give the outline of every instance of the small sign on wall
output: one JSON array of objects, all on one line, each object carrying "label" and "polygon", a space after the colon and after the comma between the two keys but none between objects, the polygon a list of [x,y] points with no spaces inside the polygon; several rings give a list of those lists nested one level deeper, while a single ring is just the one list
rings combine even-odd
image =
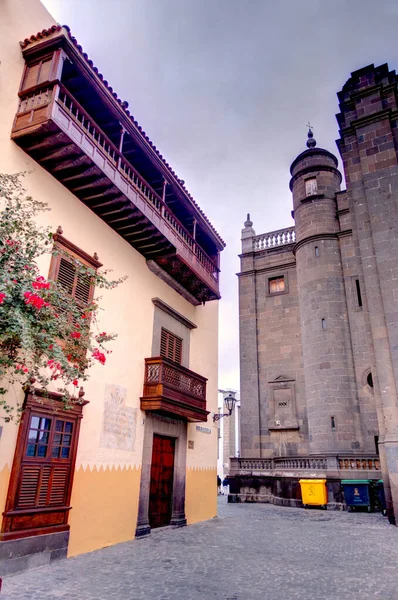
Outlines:
[{"label": "small sign on wall", "polygon": [[211,434],[212,430],[209,428],[202,426],[197,425],[196,428],[196,430],[202,433]]},{"label": "small sign on wall", "polygon": [[194,449],[194,442],[193,440],[189,440],[188,443],[188,449]]}]

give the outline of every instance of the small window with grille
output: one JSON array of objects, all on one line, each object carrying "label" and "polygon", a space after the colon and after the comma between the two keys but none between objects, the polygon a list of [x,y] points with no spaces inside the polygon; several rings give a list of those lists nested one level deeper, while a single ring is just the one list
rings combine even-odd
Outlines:
[{"label": "small window with grille", "polygon": [[161,334],[160,355],[176,363],[181,364],[182,356],[182,339],[162,327]]}]

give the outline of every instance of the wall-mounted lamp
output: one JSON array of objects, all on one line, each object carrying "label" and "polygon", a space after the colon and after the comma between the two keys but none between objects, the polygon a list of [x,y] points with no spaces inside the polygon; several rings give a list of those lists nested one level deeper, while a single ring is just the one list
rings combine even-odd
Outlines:
[{"label": "wall-mounted lamp", "polygon": [[215,422],[221,419],[221,418],[230,416],[234,410],[237,399],[229,393],[224,399],[224,403],[228,412],[226,413],[215,413],[213,416],[213,422]]}]

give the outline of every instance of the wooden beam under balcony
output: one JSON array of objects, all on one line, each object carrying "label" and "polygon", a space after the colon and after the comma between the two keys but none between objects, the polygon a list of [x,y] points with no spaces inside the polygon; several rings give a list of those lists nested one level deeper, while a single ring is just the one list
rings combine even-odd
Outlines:
[{"label": "wooden beam under balcony", "polygon": [[163,357],[145,358],[145,370],[143,395],[140,399],[141,403],[141,410],[159,412],[177,416],[193,422],[205,422],[209,413],[206,409],[206,378]]}]

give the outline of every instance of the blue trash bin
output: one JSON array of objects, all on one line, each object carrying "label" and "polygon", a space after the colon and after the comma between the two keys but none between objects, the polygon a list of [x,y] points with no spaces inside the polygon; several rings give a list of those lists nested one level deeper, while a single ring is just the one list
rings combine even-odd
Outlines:
[{"label": "blue trash bin", "polygon": [[367,508],[368,512],[371,512],[373,505],[370,490],[370,480],[342,480],[341,482],[343,489],[345,501],[349,510],[354,510],[358,507]]}]

